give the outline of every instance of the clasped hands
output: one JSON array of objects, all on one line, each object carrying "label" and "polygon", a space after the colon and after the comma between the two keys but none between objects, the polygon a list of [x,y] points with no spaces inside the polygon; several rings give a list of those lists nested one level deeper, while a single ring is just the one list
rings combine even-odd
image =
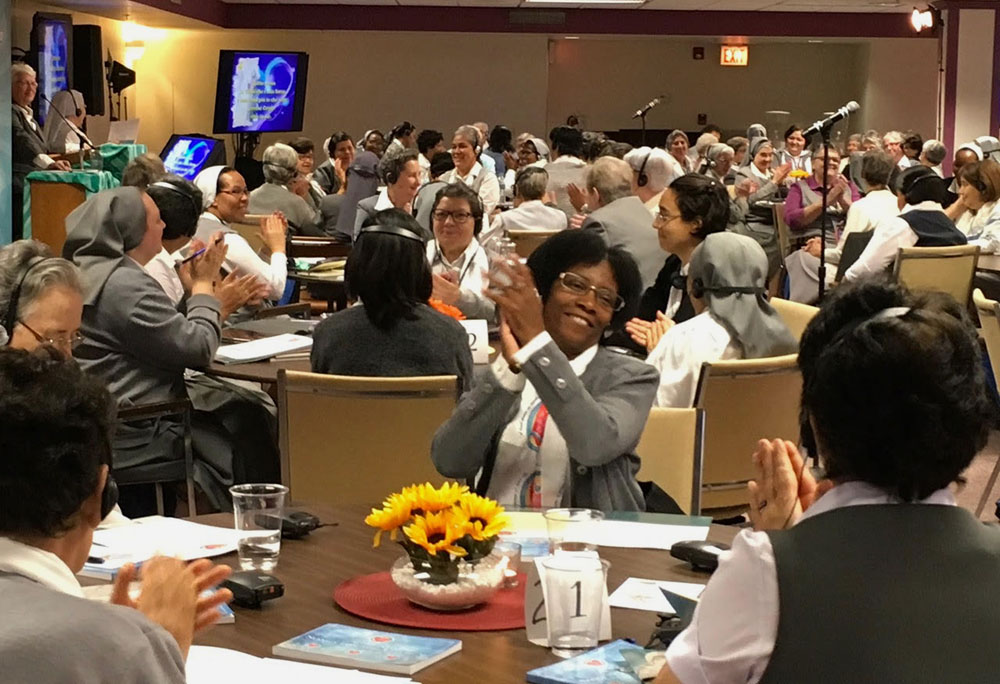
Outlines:
[{"label": "clasped hands", "polygon": [[814,502],[833,487],[831,480],[823,480],[818,483],[806,466],[796,446],[790,441],[778,439],[772,440],[759,440],[757,448],[752,457],[757,478],[748,482],[750,502],[750,517],[755,530],[779,530],[791,527]]},{"label": "clasped hands", "polygon": [[[185,659],[195,634],[208,628],[219,619],[218,606],[233,599],[232,594],[228,589],[220,589],[203,596],[203,592],[216,586],[233,572],[229,566],[217,565],[204,558],[187,564],[179,559],[158,556],[145,563],[139,572],[133,564],[124,565],[115,577],[110,603],[138,610],[173,636]],[[129,585],[137,577],[141,577],[141,591],[134,600],[129,593]]]},{"label": "clasped hands", "polygon": [[526,265],[517,261],[512,260],[494,262],[494,270],[490,272],[489,283],[483,293],[497,304],[500,311],[500,333],[501,353],[509,365],[515,365],[514,356],[523,345],[545,330],[542,301],[536,288],[532,273]]}]

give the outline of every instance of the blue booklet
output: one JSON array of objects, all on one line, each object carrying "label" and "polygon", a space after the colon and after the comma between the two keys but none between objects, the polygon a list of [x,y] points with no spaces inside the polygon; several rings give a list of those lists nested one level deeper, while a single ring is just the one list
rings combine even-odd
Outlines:
[{"label": "blue booklet", "polygon": [[462,646],[461,640],[412,636],[403,634],[371,630],[333,623],[329,623],[274,646],[272,650],[273,655],[339,666],[375,670],[410,675],[460,650]]},{"label": "blue booklet", "polygon": [[635,674],[631,666],[620,652],[624,649],[637,649],[636,644],[626,640],[616,640],[580,655],[555,664],[529,671],[525,677],[530,684],[642,684]]}]

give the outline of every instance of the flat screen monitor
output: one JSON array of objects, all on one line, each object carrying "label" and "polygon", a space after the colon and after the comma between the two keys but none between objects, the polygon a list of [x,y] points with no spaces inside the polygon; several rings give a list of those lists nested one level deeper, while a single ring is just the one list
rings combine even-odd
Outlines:
[{"label": "flat screen monitor", "polygon": [[213,129],[215,133],[270,132],[302,131],[309,54],[298,52],[260,52],[221,50],[220,54]]},{"label": "flat screen monitor", "polygon": [[201,170],[209,166],[225,163],[223,142],[214,138],[194,135],[175,135],[171,136],[160,155],[168,171],[189,180],[193,180]]},{"label": "flat screen monitor", "polygon": [[[39,13],[34,13],[31,37],[31,54],[36,67],[38,85],[40,94],[51,100],[55,93],[70,88],[70,75],[72,71],[72,16],[65,14]],[[41,97],[37,97],[35,105],[36,118],[43,124],[48,114],[49,104]]]}]

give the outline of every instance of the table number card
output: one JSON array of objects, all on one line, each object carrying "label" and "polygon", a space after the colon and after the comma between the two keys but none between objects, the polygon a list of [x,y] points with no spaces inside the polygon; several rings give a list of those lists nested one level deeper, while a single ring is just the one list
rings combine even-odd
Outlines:
[{"label": "table number card", "polygon": [[488,327],[486,319],[473,319],[459,321],[465,329],[467,333],[474,364],[485,364],[489,363]]},{"label": "table number card", "polygon": [[[525,626],[527,638],[531,643],[548,648],[548,634],[546,618],[544,579],[546,570],[542,564],[544,557],[533,558],[534,563],[525,563],[523,567],[526,575],[525,602]],[[602,615],[600,635],[599,640],[604,641],[612,639],[610,607],[606,586],[602,602]]]}]

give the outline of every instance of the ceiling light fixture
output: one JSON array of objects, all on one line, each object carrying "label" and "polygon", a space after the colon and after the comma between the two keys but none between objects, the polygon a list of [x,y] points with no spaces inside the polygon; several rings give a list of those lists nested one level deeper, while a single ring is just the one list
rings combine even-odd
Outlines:
[{"label": "ceiling light fixture", "polygon": [[579,40],[580,37],[578,36],[564,36],[564,39],[567,40]]},{"label": "ceiling light fixture", "polygon": [[924,29],[933,29],[937,23],[936,10],[929,7],[923,10],[914,8],[910,18],[910,23],[913,30],[919,33]]}]

